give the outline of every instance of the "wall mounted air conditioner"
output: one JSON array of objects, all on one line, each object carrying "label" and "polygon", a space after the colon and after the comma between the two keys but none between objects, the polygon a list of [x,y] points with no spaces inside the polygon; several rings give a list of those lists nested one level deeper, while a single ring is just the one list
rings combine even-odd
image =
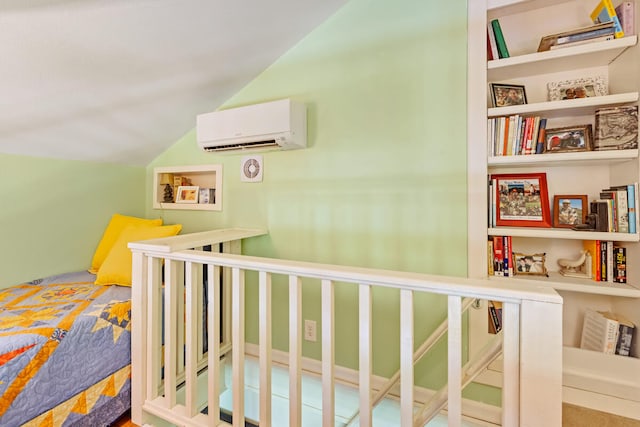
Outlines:
[{"label": "wall mounted air conditioner", "polygon": [[306,108],[304,104],[288,99],[275,101],[197,115],[197,143],[204,151],[221,151],[276,148],[285,150],[302,148],[306,148]]}]

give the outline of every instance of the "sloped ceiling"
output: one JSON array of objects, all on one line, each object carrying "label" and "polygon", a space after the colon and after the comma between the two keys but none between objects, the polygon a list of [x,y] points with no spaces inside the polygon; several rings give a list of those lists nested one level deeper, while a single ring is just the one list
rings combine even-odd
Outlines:
[{"label": "sloped ceiling", "polygon": [[195,115],[214,110],[344,4],[346,0],[0,0],[0,153],[142,165],[146,164],[195,126]]}]

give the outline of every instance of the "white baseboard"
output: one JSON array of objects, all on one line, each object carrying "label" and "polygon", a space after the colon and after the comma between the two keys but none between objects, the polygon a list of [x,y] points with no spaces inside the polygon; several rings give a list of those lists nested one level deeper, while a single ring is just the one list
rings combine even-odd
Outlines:
[{"label": "white baseboard", "polygon": [[[483,403],[463,398],[462,405],[463,416],[492,425],[500,425],[501,421],[501,408]],[[352,369],[340,366],[335,366],[335,381],[347,385],[357,388],[359,383],[357,370]],[[308,374],[321,377],[321,362],[317,360],[303,357],[302,360],[302,370]],[[424,404],[436,391],[421,387],[415,387],[414,398],[417,404]],[[272,350],[272,359],[273,363],[284,367],[288,367],[289,356],[287,352],[276,350]],[[387,378],[375,375],[372,376],[372,387],[374,392],[380,390],[387,381]],[[259,348],[256,344],[245,343],[245,354],[257,358]],[[397,385],[390,391],[390,396],[394,398],[400,398]]]}]

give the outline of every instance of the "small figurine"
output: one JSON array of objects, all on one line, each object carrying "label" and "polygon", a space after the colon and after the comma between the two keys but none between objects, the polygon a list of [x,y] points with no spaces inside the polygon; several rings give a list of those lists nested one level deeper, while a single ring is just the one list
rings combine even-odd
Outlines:
[{"label": "small figurine", "polygon": [[590,278],[592,277],[592,257],[589,251],[583,250],[578,258],[574,260],[568,259],[558,259],[557,263],[560,267],[560,274],[567,277]]}]

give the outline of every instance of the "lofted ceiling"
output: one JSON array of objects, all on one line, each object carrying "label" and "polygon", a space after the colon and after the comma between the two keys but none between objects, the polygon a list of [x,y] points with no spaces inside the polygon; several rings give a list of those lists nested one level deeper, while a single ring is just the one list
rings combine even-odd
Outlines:
[{"label": "lofted ceiling", "polygon": [[196,114],[213,111],[344,4],[345,0],[0,0],[0,136],[0,153],[141,165],[145,165],[194,127]]}]

